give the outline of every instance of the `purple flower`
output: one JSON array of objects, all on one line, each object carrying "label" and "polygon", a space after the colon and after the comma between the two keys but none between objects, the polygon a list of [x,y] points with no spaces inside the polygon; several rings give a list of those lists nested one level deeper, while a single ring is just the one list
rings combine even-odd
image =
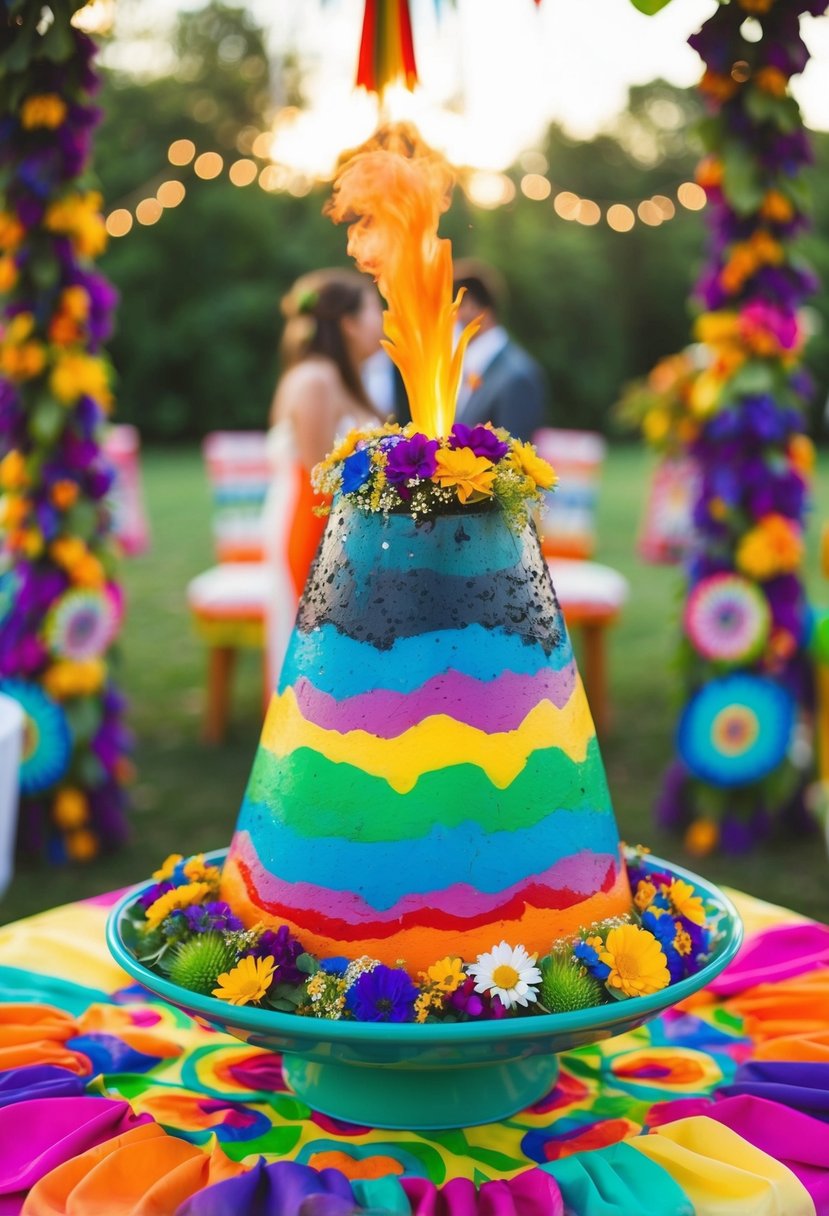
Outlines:
[{"label": "purple flower", "polygon": [[345,994],[347,1007],[358,1021],[402,1023],[412,1020],[414,1012],[414,1004],[418,991],[408,974],[401,969],[390,968],[379,963],[373,970],[361,973]]},{"label": "purple flower", "polygon": [[146,911],[155,901],[165,894],[175,889],[175,884],[165,880],[151,886],[148,890],[141,895],[138,900],[139,905]]},{"label": "purple flower", "polygon": [[509,445],[498,438],[492,429],[483,425],[469,427],[461,423],[454,423],[450,440],[450,447],[454,449],[461,447],[467,447],[477,456],[486,458],[494,464],[503,458],[509,450]]},{"label": "purple flower", "polygon": [[464,1014],[471,1019],[478,1019],[486,1016],[488,1011],[482,995],[475,991],[475,981],[473,977],[468,977],[447,999],[447,1004],[453,1009],[460,1013]]},{"label": "purple flower", "polygon": [[305,976],[296,966],[296,961],[304,951],[302,945],[291,933],[287,925],[281,925],[276,931],[266,930],[261,934],[255,946],[246,952],[247,956],[261,958],[272,957],[274,961],[274,983],[299,983]]},{"label": "purple flower", "polygon": [[415,433],[401,442],[389,451],[385,471],[388,482],[398,487],[401,497],[408,498],[410,494],[408,484],[409,480],[416,478],[427,479],[432,476],[436,468],[436,455],[439,445],[437,440],[431,439],[420,433]]},{"label": "purple flower", "polygon": [[183,921],[189,931],[196,934],[211,931],[241,931],[244,927],[240,919],[233,914],[228,904],[222,901],[212,901],[199,905],[177,910],[172,914],[175,919]]},{"label": "purple flower", "polygon": [[357,490],[366,483],[371,473],[371,456],[369,450],[357,450],[343,462],[342,487],[343,493],[351,493]]}]

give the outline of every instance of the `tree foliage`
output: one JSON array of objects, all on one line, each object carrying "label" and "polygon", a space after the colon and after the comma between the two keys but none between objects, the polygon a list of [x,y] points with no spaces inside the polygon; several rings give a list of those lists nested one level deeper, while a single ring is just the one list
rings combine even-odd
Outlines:
[{"label": "tree foliage", "polygon": [[[347,263],[345,234],[321,214],[328,190],[319,188],[304,197],[233,186],[226,176],[201,182],[188,167],[172,171],[165,156],[172,140],[189,137],[200,151],[218,150],[227,163],[244,153],[252,130],[265,128],[272,99],[296,95],[296,68],[288,59],[269,65],[263,38],[247,11],[215,2],[180,17],[173,45],[179,60],[175,72],[145,80],[110,72],[101,98],[106,117],[98,141],[97,167],[109,208],[138,201],[175,173],[188,189],[184,202],[147,228],[136,225],[126,237],[113,241],[102,265],[122,293],[119,326],[111,350],[119,375],[119,417],[138,424],[147,438],[192,438],[217,427],[263,427],[278,370],[279,300],[297,275],[317,266]],[[561,220],[546,202],[529,201],[518,189],[512,203],[491,211],[472,207],[459,188],[441,231],[453,239],[455,254],[483,257],[501,268],[509,286],[508,326],[546,368],[551,385],[550,422],[607,430],[611,408],[625,382],[647,371],[658,358],[687,345],[690,330],[687,297],[703,255],[705,232],[701,215],[685,211],[656,229],[639,223],[627,234]],[[632,205],[657,193],[675,197],[677,185],[692,177],[698,150],[690,135],[700,112],[694,93],[658,82],[631,90],[628,107],[613,133],[576,143],[554,124],[542,145],[555,192],[566,188],[605,207],[614,201]],[[810,260],[829,278],[829,184],[816,172],[819,230],[808,239]],[[824,398],[829,380],[829,338],[821,331],[813,342],[812,357]],[[829,164],[829,136],[817,140],[819,164]],[[814,316],[826,316],[827,300],[823,295]],[[519,184],[523,169],[517,164],[511,176]]]}]

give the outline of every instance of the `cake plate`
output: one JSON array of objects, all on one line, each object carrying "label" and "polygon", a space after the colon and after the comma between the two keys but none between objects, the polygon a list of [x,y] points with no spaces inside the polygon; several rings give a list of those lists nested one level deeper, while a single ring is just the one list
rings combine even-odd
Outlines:
[{"label": "cake plate", "polygon": [[[283,1055],[283,1074],[293,1091],[314,1110],[345,1121],[389,1129],[428,1130],[462,1127],[499,1121],[542,1099],[556,1083],[559,1053],[634,1029],[713,981],[735,955],[742,941],[742,923],[731,901],[714,886],[674,864],[648,855],[643,868],[662,871],[689,882],[718,915],[718,939],[709,962],[697,973],[657,993],[573,1012],[451,1024],[389,1024],[309,1018],[253,1007],[236,1007],[178,986],[140,964],[130,949],[133,931],[126,914],[151,881],[129,891],[111,911],[107,925],[107,943],[117,963],[147,989],[196,1018],[247,1043]],[[222,865],[227,850],[207,855],[212,864]]]}]

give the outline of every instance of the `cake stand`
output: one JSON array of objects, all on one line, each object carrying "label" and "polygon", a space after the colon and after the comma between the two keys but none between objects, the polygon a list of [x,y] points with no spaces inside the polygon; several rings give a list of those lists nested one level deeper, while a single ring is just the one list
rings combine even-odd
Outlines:
[{"label": "cake stand", "polygon": [[[538,1101],[553,1088],[558,1072],[558,1054],[632,1030],[710,983],[736,954],[742,939],[742,924],[732,903],[720,890],[691,873],[662,859],[646,856],[643,868],[658,870],[688,881],[719,915],[717,940],[710,961],[697,973],[657,993],[573,1012],[451,1024],[389,1024],[309,1018],[253,1007],[234,1007],[213,997],[199,995],[174,984],[143,966],[131,952],[132,928],[126,914],[151,881],[129,891],[111,911],[107,925],[107,943],[117,963],[147,989],[196,1018],[247,1043],[283,1055],[283,1075],[294,1092],[313,1109],[339,1119],[380,1128],[423,1130],[462,1127],[499,1121]],[[222,865],[226,850],[207,855],[212,864]]]}]

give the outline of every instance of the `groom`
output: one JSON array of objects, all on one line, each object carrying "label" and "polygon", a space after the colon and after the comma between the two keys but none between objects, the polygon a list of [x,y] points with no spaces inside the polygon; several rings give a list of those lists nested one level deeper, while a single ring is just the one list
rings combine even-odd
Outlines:
[{"label": "groom", "polygon": [[530,441],[534,432],[546,423],[547,385],[543,371],[531,356],[511,338],[501,323],[500,316],[505,290],[498,272],[485,263],[469,259],[460,259],[455,263],[453,295],[463,286],[466,291],[459,310],[458,321],[461,327],[480,316],[480,329],[467,347],[455,419],[468,426],[486,422],[506,428],[514,437]]}]

